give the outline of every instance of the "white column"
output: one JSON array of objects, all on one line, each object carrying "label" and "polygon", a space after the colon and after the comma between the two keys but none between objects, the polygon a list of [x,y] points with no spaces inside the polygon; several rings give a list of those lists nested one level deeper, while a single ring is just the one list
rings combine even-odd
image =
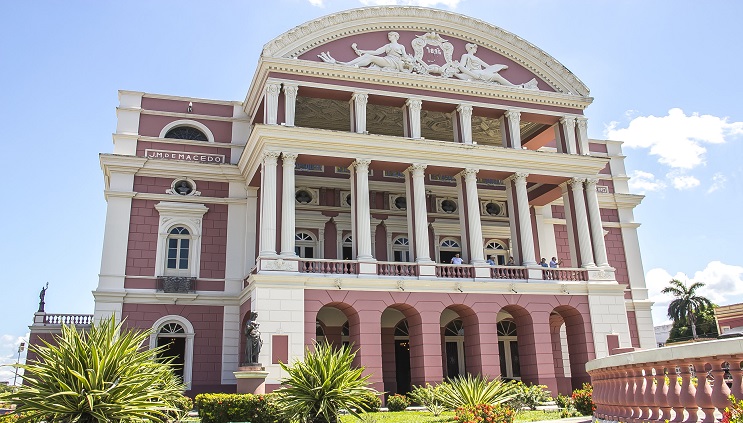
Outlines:
[{"label": "white column", "polygon": [[276,193],[277,183],[276,171],[278,158],[281,153],[273,151],[269,151],[264,153],[262,169],[261,192],[261,209],[260,232],[260,256],[276,256],[276,228],[277,224],[276,219],[277,197]]},{"label": "white column", "polygon": [[372,249],[369,194],[368,176],[370,160],[366,159],[357,159],[352,165],[356,175],[356,187],[355,191],[356,213],[357,230],[355,235],[359,238],[354,240],[358,249],[357,260],[373,260]]},{"label": "white column", "polygon": [[366,111],[368,99],[368,94],[364,93],[354,93],[351,98],[352,108],[351,106],[352,131],[358,133],[366,133],[366,122],[367,118]]},{"label": "white column", "polygon": [[295,228],[296,224],[295,199],[295,166],[297,155],[296,153],[282,153],[283,182],[282,191],[282,211],[281,234],[281,256],[295,256]]},{"label": "white column", "polygon": [[477,175],[478,169],[467,168],[462,172],[465,182],[467,201],[467,217],[469,233],[470,264],[485,264],[482,229],[479,203],[479,199],[477,189]]},{"label": "white column", "polygon": [[574,178],[569,181],[573,196],[573,203],[575,214],[575,219],[579,245],[578,247],[581,260],[581,267],[595,267],[593,255],[588,222],[583,191],[583,185],[584,179],[578,178]]},{"label": "white column", "polygon": [[461,138],[460,142],[466,144],[473,144],[472,133],[472,113],[473,109],[471,105],[459,104],[456,109],[457,113],[458,123],[461,133]]},{"label": "white column", "polygon": [[596,262],[596,265],[600,267],[609,267],[606,248],[601,220],[598,197],[596,187],[598,179],[587,179],[585,188],[586,192],[586,200],[588,211],[588,215],[590,219],[590,228]]},{"label": "white column", "polygon": [[324,257],[325,245],[325,225],[323,224],[322,226],[318,227],[318,258],[322,259],[326,258]]},{"label": "white column", "polygon": [[426,165],[420,164],[414,164],[408,169],[412,174],[414,202],[413,203],[415,219],[415,254],[417,263],[431,263],[432,261],[430,257],[426,201],[425,188],[425,173]]},{"label": "white column", "polygon": [[277,124],[278,116],[278,101],[281,88],[281,83],[267,83],[264,88],[265,92],[264,103],[264,123],[273,125]]},{"label": "white column", "polygon": [[577,132],[577,136],[578,154],[585,155],[590,155],[589,146],[587,132],[587,118],[583,117],[576,118]]},{"label": "white column", "polygon": [[405,102],[407,110],[408,115],[407,117],[409,122],[410,128],[410,138],[417,139],[421,138],[421,120],[422,100],[418,99],[409,99]]},{"label": "white column", "polygon": [[508,127],[509,136],[511,143],[511,148],[518,149],[522,149],[521,140],[520,123],[520,119],[521,113],[517,111],[513,110],[507,110],[504,115],[505,117],[505,122]]},{"label": "white column", "polygon": [[562,117],[559,121],[564,136],[565,150],[560,152],[570,154],[577,154],[576,140],[575,133],[575,117]]},{"label": "white column", "polygon": [[296,101],[298,90],[298,85],[292,84],[284,83],[283,88],[285,100],[285,126],[294,126],[295,118],[296,105]]},{"label": "white column", "polygon": [[518,230],[516,221],[517,211],[517,203],[515,190],[511,181],[507,179],[504,181],[506,186],[506,193],[508,212],[510,239],[510,255],[514,258],[515,262],[519,264],[523,263],[522,257],[519,248],[520,242],[518,234]]},{"label": "white column", "polygon": [[521,246],[522,258],[522,264],[526,266],[535,266],[537,263],[535,257],[535,253],[528,197],[526,186],[526,179],[529,174],[523,173],[516,173],[511,177],[515,186],[517,204],[519,221],[519,228],[520,234],[519,241]]}]

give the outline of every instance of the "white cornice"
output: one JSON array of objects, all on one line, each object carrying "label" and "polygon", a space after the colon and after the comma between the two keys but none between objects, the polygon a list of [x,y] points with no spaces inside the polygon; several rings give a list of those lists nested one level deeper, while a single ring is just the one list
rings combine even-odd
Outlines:
[{"label": "white cornice", "polygon": [[206,164],[190,162],[142,158],[144,157],[106,154],[100,154],[100,161],[104,174],[108,177],[112,171],[134,174],[141,176],[166,177],[177,177],[186,174],[192,179],[213,181],[234,182],[245,182],[240,174],[236,165],[230,164]]},{"label": "white cornice", "polygon": [[[226,204],[237,204],[244,205],[247,199],[246,197],[240,198],[225,198],[194,196],[176,196],[169,194],[140,193],[136,193],[131,196],[136,199],[158,201],[175,201],[187,203]],[[108,191],[105,192],[108,196]]]},{"label": "white cornice", "polygon": [[605,166],[608,159],[586,156],[464,144],[442,141],[409,139],[400,137],[360,134],[348,132],[273,125],[256,125],[237,166],[248,182],[257,170],[264,151],[275,151],[353,159],[364,157],[374,160],[402,163],[425,163],[429,165],[463,169],[470,167],[486,170],[514,173],[519,172],[570,178],[577,177],[595,177]]},{"label": "white cornice", "polygon": [[325,16],[308,22],[290,30],[266,44],[263,49],[262,57],[278,57],[291,58],[296,57],[309,50],[334,40],[365,32],[392,30],[406,30],[428,32],[432,30],[443,36],[449,36],[476,43],[484,48],[492,50],[522,65],[559,91],[584,96],[589,96],[589,89],[564,66],[547,53],[525,40],[488,22],[451,12],[427,8],[406,6],[380,6],[348,10]]},{"label": "white cornice", "polygon": [[199,119],[204,120],[220,121],[235,122],[249,122],[249,120],[244,118],[240,118],[209,115],[204,115],[189,113],[184,113],[163,111],[146,109],[122,108],[117,108],[117,110],[134,110],[139,111],[141,114],[152,115],[174,117],[191,120],[195,120]]},{"label": "white cornice", "polygon": [[185,101],[195,101],[201,103],[224,105],[232,106],[243,104],[239,101],[221,100],[199,98],[195,97],[187,97],[172,95],[149,93],[135,91],[119,90],[119,92],[126,93],[140,94],[144,97],[149,98],[164,99],[168,100]]}]

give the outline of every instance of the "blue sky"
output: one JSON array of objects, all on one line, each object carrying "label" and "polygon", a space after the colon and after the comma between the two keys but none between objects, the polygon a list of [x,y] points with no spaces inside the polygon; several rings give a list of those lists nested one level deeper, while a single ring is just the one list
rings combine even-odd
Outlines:
[{"label": "blue sky", "polygon": [[[248,1],[4,2],[0,5],[0,123],[4,130],[4,159],[0,171],[3,199],[0,209],[0,286],[5,295],[0,311],[0,363],[14,363],[18,342],[25,337],[38,303],[38,292],[48,280],[47,311],[55,313],[93,313],[92,291],[97,284],[105,209],[98,153],[111,152],[118,89],[228,100],[244,100],[262,45],[298,24],[336,11],[393,1],[325,0],[276,0],[269,2]],[[743,233],[738,217],[743,204],[743,113],[741,84],[736,81],[743,63],[737,47],[743,38],[739,17],[743,14],[743,2],[651,1],[422,0],[402,3],[438,7],[482,19],[525,38],[563,63],[590,88],[595,101],[587,110],[590,137],[624,140],[632,191],[647,195],[636,211],[645,272],[653,300],[656,324],[664,322],[667,300],[658,293],[671,277],[708,283],[705,294],[720,305],[743,301],[743,260],[738,239]],[[12,370],[0,367],[0,381],[12,379]]]}]

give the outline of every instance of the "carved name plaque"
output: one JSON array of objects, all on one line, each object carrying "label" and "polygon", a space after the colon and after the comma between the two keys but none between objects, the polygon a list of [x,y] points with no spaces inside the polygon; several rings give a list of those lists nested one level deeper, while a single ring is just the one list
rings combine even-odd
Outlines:
[{"label": "carved name plaque", "polygon": [[225,164],[225,155],[203,153],[185,152],[172,151],[149,149],[145,149],[145,157],[149,159],[159,159],[198,162],[202,163],[217,164]]}]

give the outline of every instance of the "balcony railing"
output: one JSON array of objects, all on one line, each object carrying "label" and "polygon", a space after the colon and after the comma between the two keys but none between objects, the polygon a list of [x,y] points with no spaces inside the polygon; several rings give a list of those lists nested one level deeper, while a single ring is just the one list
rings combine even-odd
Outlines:
[{"label": "balcony railing", "polygon": [[91,325],[93,320],[93,315],[87,314],[46,314],[44,317],[44,325],[69,325],[82,326]]},{"label": "balcony railing", "polygon": [[716,340],[619,354],[591,361],[585,365],[593,383],[593,400],[596,406],[595,418],[602,421],[643,422],[649,421],[696,422],[712,423],[729,403],[728,396],[732,394],[739,398],[743,395],[741,361],[743,350],[743,338],[724,340]]},{"label": "balcony railing", "polygon": [[312,259],[313,260],[299,259],[299,273],[306,273],[337,274],[358,274],[358,263],[354,261],[344,260],[334,260]]},{"label": "balcony railing", "polygon": [[506,266],[506,267],[497,266],[493,266],[490,271],[491,279],[528,279],[528,272],[527,268],[523,267]]},{"label": "balcony railing", "polygon": [[191,277],[167,276],[162,276],[157,278],[157,290],[166,293],[188,293],[195,292],[195,278]]},{"label": "balcony railing", "polygon": [[546,268],[542,270],[543,280],[575,281],[588,281],[588,272],[583,269],[559,268],[555,269],[551,268]]},{"label": "balcony railing", "polygon": [[377,274],[383,276],[418,276],[418,271],[419,267],[416,263],[398,262],[377,262]]},{"label": "balcony railing", "polygon": [[436,276],[443,278],[475,278],[475,271],[474,266],[470,265],[460,265],[440,264],[436,264]]}]

